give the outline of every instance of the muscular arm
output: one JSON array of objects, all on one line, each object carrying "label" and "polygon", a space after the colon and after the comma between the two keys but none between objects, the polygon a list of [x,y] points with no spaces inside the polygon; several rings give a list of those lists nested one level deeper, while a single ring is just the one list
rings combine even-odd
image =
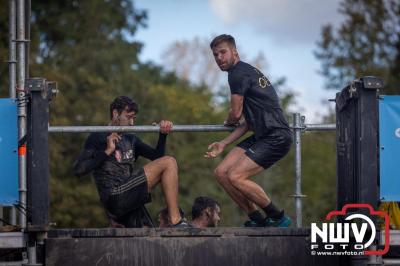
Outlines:
[{"label": "muscular arm", "polygon": [[234,131],[224,139],[221,141],[225,146],[230,144],[232,143],[241,137],[246,133],[249,131],[248,126],[246,122],[247,121],[243,121],[238,127],[236,127]]},{"label": "muscular arm", "polygon": [[160,133],[159,136],[158,142],[156,148],[153,148],[139,140],[137,144],[137,147],[136,156],[142,156],[150,160],[155,160],[163,156],[164,156],[166,143],[167,134],[164,134]]},{"label": "muscular arm", "polygon": [[208,148],[209,151],[204,155],[207,158],[214,158],[218,156],[225,148],[226,146],[235,141],[245,134],[248,130],[248,126],[246,122],[247,121],[243,121],[233,132],[224,139],[221,141],[210,144]]},{"label": "muscular arm", "polygon": [[231,97],[231,106],[226,123],[228,125],[234,125],[238,123],[242,115],[243,105],[243,96],[238,94],[232,94]]}]

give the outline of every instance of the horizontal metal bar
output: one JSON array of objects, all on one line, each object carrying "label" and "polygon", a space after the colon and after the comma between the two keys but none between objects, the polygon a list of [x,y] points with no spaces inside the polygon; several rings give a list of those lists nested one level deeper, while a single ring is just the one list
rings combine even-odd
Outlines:
[{"label": "horizontal metal bar", "polygon": [[336,130],[336,124],[305,124],[305,131],[332,131]]},{"label": "horizontal metal bar", "polygon": [[[151,126],[153,125],[149,126],[49,126],[49,133],[79,133],[102,132],[143,132],[147,133],[154,132],[159,132],[159,125]],[[233,131],[235,127],[228,127],[221,125],[174,125],[172,131],[175,132],[226,132]],[[307,124],[304,129],[306,131],[329,130],[335,130],[336,127],[335,124]]]},{"label": "horizontal metal bar", "polygon": [[[159,125],[151,126],[153,125],[149,126],[55,126],[49,127],[49,133],[62,133],[93,132],[148,132],[159,132]],[[172,131],[177,132],[218,132],[233,131],[235,127],[228,127],[221,125],[174,125]]]}]

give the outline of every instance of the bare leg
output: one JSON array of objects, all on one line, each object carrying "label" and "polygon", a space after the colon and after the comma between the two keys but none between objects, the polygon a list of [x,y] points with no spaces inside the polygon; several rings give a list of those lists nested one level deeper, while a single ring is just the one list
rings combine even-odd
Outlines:
[{"label": "bare leg", "polygon": [[228,173],[230,170],[244,154],[245,150],[240,148],[236,147],[231,150],[221,163],[218,166],[215,171],[215,174],[219,183],[229,195],[246,213],[250,213],[257,210],[257,206],[252,202],[248,200],[242,192],[232,185],[229,179]]},{"label": "bare leg", "polygon": [[265,191],[257,184],[248,178],[264,170],[265,169],[257,164],[244,154],[243,154],[230,169],[228,173],[228,177],[231,184],[242,193],[247,198],[261,208],[265,207],[271,202],[270,198],[266,195]]},{"label": "bare leg", "polygon": [[168,210],[169,218],[171,223],[175,224],[179,222],[181,218],[178,207],[178,169],[176,161],[173,157],[169,156],[164,156],[145,165],[144,168],[147,177],[148,187],[149,192],[160,182],[161,182],[162,187],[165,198],[166,203]]}]

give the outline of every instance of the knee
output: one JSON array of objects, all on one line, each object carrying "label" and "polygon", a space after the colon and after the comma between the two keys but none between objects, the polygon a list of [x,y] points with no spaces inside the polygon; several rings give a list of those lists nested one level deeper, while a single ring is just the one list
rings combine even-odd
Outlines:
[{"label": "knee", "polygon": [[227,178],[232,185],[236,187],[238,187],[240,184],[241,180],[239,175],[233,171],[229,171],[227,174]]},{"label": "knee", "polygon": [[170,168],[169,167],[177,168],[177,163],[175,158],[171,156],[163,156],[162,159],[166,166],[166,167]]},{"label": "knee", "polygon": [[220,184],[224,183],[228,181],[227,174],[227,169],[222,167],[218,167],[214,170],[214,174],[217,180]]},{"label": "knee", "polygon": [[226,169],[225,169],[221,167],[217,167],[214,171],[214,175],[218,178],[216,179],[226,176],[226,171],[227,173]]}]

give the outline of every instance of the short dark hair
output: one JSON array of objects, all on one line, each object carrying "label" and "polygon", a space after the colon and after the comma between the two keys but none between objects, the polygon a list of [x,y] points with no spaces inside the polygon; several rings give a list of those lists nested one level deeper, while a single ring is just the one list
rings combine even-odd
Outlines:
[{"label": "short dark hair", "polygon": [[209,197],[201,196],[199,197],[197,197],[194,202],[192,208],[192,220],[193,220],[201,216],[203,211],[207,208],[211,208],[214,209],[219,205],[217,201]]},{"label": "short dark hair", "polygon": [[230,35],[226,34],[221,34],[213,39],[210,44],[210,48],[212,49],[221,43],[226,42],[236,48],[235,38]]},{"label": "short dark hair", "polygon": [[119,114],[127,108],[127,111],[130,112],[134,112],[137,114],[139,112],[139,108],[138,104],[128,97],[126,96],[120,96],[116,98],[115,98],[111,104],[110,105],[110,117],[112,120],[113,114],[113,110],[117,110]]}]

